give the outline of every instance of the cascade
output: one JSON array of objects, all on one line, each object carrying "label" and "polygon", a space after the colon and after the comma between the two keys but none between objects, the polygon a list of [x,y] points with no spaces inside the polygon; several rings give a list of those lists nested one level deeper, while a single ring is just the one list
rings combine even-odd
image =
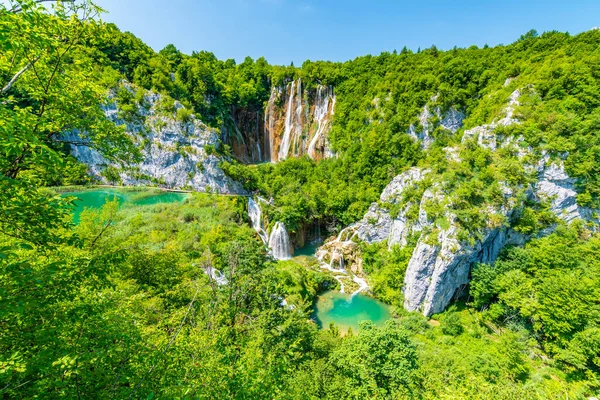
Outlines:
[{"label": "cascade", "polygon": [[302,146],[302,140],[304,124],[303,117],[303,100],[302,83],[300,79],[298,79],[296,98],[295,123],[293,134],[292,142],[294,145],[292,148],[294,156],[298,156],[302,154],[305,146]]},{"label": "cascade", "polygon": [[353,277],[353,281],[359,285],[359,288],[351,294],[351,299],[361,292],[367,290],[369,287],[366,281],[358,276],[354,275]]},{"label": "cascade", "polygon": [[[335,272],[345,272],[344,261],[344,259],[343,254],[339,253],[335,250],[331,257],[329,267],[328,269]],[[338,262],[337,269],[334,264],[336,260],[337,257]]]},{"label": "cascade", "polygon": [[206,267],[205,273],[220,286],[225,285],[229,282],[228,281],[226,277],[218,270],[211,266],[207,268]]},{"label": "cascade", "polygon": [[291,250],[289,237],[285,226],[283,223],[278,221],[275,224],[271,232],[269,240],[269,247],[271,248],[273,257],[278,260],[283,260],[291,258]]},{"label": "cascade", "polygon": [[260,117],[260,113],[258,110],[256,113],[256,131],[255,139],[257,151],[257,160],[261,162],[263,161],[263,155],[260,143],[260,128],[259,123]]},{"label": "cascade", "polygon": [[295,95],[295,80],[291,84],[290,89],[285,121],[285,127],[283,137],[280,146],[278,156],[278,160],[282,160],[286,159],[289,153],[290,143],[293,127],[293,114],[292,114]]},{"label": "cascade", "polygon": [[314,120],[317,124],[317,129],[308,147],[308,155],[315,160],[318,156],[316,152],[316,148],[317,144],[322,137],[328,127],[329,121],[330,98],[331,100],[331,116],[334,112],[335,102],[335,96],[332,88],[319,85],[317,88],[317,93],[314,114]]},{"label": "cascade", "polygon": [[334,242],[338,243],[349,242],[353,241],[353,240],[357,235],[356,229],[355,229],[351,226],[350,226],[341,230],[336,238]]},{"label": "cascade", "polygon": [[276,150],[276,144],[275,133],[277,118],[276,100],[282,95],[282,89],[278,87],[273,87],[271,93],[265,113],[265,128],[264,142],[266,161],[276,162],[278,154]]},{"label": "cascade", "polygon": [[342,280],[342,278],[346,278],[343,276],[333,276],[333,278],[339,282],[340,286],[340,293],[344,294],[345,292],[345,286]]},{"label": "cascade", "polygon": [[248,202],[248,214],[251,220],[253,228],[259,235],[265,245],[269,245],[269,239],[267,233],[264,229],[263,226],[262,211],[259,204],[249,197]]},{"label": "cascade", "polygon": [[273,87],[265,109],[264,134],[260,146],[264,155],[263,160],[274,162],[281,161],[291,157],[297,157],[305,154],[314,159],[326,158],[334,156],[329,147],[327,133],[331,127],[331,117],[334,113],[336,99],[333,88],[329,86],[318,85],[314,91],[303,86],[300,78],[279,87]]}]

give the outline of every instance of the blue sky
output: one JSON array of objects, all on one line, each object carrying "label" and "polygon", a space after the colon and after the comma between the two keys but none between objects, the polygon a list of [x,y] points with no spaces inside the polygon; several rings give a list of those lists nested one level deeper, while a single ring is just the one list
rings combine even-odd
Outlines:
[{"label": "blue sky", "polygon": [[442,49],[475,45],[510,43],[529,30],[534,28],[540,32],[554,30],[578,33],[600,25],[600,0],[444,0],[373,0],[367,1],[345,0],[96,0],[97,4],[109,11],[102,19],[117,24],[121,30],[130,31],[158,51],[170,42],[185,53],[202,50],[212,51],[220,59],[233,58],[240,62],[247,55],[256,58],[264,55],[271,64],[300,65],[305,59],[318,60],[344,61],[366,54],[378,54],[383,51],[399,50],[404,46],[414,50],[429,47],[433,44]]}]

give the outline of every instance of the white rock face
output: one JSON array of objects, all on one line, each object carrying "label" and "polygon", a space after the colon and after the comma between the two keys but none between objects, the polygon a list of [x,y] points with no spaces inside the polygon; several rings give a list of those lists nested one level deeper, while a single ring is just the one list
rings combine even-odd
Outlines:
[{"label": "white rock face", "polygon": [[[124,170],[119,174],[124,185],[146,184],[155,181],[166,187],[177,189],[187,188],[198,191],[215,191],[219,193],[245,194],[242,186],[225,175],[218,165],[221,159],[218,155],[207,152],[207,147],[216,148],[219,144],[217,133],[192,116],[185,122],[178,121],[173,113],[167,117],[159,111],[160,95],[152,92],[146,92],[145,101],[148,107],[138,107],[138,113],[145,122],[128,122],[119,117],[116,101],[103,108],[107,117],[118,125],[125,125],[127,132],[142,150],[143,161]],[[88,165],[91,173],[100,180],[107,182],[100,174],[110,163],[95,150],[89,147],[71,145],[71,152],[78,160]],[[174,106],[177,110],[184,107],[176,101]],[[77,135],[69,134],[72,138]]]},{"label": "white rock face", "polygon": [[[409,226],[406,219],[405,212],[410,205],[406,205],[403,210],[399,212],[395,219],[391,217],[390,213],[386,208],[380,207],[377,203],[373,203],[361,221],[350,226],[356,231],[358,239],[368,243],[375,243],[387,240],[390,246],[399,243],[405,245],[407,237],[415,226]],[[401,196],[406,189],[423,180],[430,171],[417,168],[412,168],[395,177],[389,185],[385,188],[380,197],[380,201],[385,203],[396,204],[401,200]]]},{"label": "white rock face", "polygon": [[504,138],[494,132],[497,127],[506,127],[514,124],[518,124],[519,120],[514,117],[515,108],[520,105],[519,100],[521,92],[518,88],[509,97],[507,106],[504,110],[505,116],[499,120],[495,121],[490,124],[475,127],[464,132],[462,141],[465,142],[474,138],[476,138],[479,145],[494,151],[498,148],[498,143],[502,142]]},{"label": "white rock face", "polygon": [[[419,120],[422,130],[416,130],[419,128],[412,125],[410,126],[408,132],[413,139],[420,141],[423,148],[428,149],[433,143],[435,139],[430,135],[437,126],[430,120],[435,116],[437,116],[440,126],[454,133],[459,130],[462,126],[465,114],[451,107],[445,114],[442,114],[440,107],[436,106],[432,113],[428,105],[426,105],[419,117]],[[435,95],[431,101],[435,101],[436,97]]]},{"label": "white rock face", "polygon": [[541,167],[539,171],[539,180],[536,185],[535,190],[535,195],[538,200],[550,201],[550,210],[561,219],[567,222],[570,222],[576,219],[581,219],[598,223],[593,210],[586,207],[580,207],[577,203],[577,193],[575,190],[575,180],[569,177],[565,171],[562,163],[558,164],[550,162],[547,157],[540,163]]},{"label": "white rock face", "polygon": [[[527,239],[525,236],[505,226],[497,228],[486,228],[479,233],[481,238],[472,246],[459,242],[456,238],[456,226],[452,221],[450,228],[439,232],[435,245],[429,244],[430,239],[420,238],[409,262],[405,278],[405,308],[410,311],[421,311],[427,316],[442,312],[457,292],[469,282],[470,267],[475,263],[494,263],[502,248],[508,245],[523,245]],[[568,223],[578,219],[593,222],[597,227],[600,221],[597,220],[595,211],[588,208],[578,206],[576,201],[577,195],[574,189],[574,180],[565,173],[564,167],[546,159],[541,168],[538,182],[526,191],[530,200],[548,200],[551,205],[550,210],[560,219]],[[508,206],[503,206],[490,211],[490,213],[502,215],[509,221],[514,221],[519,214],[521,204],[515,203]],[[505,198],[511,198],[514,194],[509,187],[505,186]],[[550,227],[539,234],[546,235],[552,233],[555,227]]]},{"label": "white rock face", "polygon": [[420,311],[427,316],[437,313],[442,312],[458,291],[469,282],[469,274],[471,266],[475,263],[491,263],[495,261],[501,250],[507,245],[522,245],[525,239],[522,235],[508,228],[487,229],[483,231],[483,239],[478,241],[472,246],[459,242],[456,238],[457,226],[453,223],[449,229],[440,231],[435,245],[429,244],[422,236],[414,250],[408,266],[405,278],[404,305],[408,311]]}]

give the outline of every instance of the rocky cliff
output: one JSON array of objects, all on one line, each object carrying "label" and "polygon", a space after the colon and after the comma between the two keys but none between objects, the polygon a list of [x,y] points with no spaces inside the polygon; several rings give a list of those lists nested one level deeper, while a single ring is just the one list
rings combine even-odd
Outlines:
[{"label": "rocky cliff", "polygon": [[[433,106],[425,105],[419,117],[419,125],[412,124],[409,128],[408,134],[414,139],[419,141],[424,149],[428,149],[434,141],[433,132],[436,126],[455,134],[463,125],[464,113],[459,110],[452,108],[443,113],[440,107],[436,105]],[[432,104],[436,102],[438,96],[434,96],[431,100]]]},{"label": "rocky cliff", "polygon": [[[468,285],[471,266],[475,263],[493,263],[506,245],[522,245],[533,235],[541,236],[552,232],[559,221],[571,222],[579,218],[597,227],[599,223],[596,211],[578,205],[574,179],[569,177],[560,158],[538,153],[524,144],[522,137],[505,136],[502,128],[521,123],[514,112],[519,105],[520,90],[515,90],[511,95],[501,117],[487,124],[464,131],[461,145],[445,148],[449,163],[460,163],[461,148],[473,143],[500,157],[501,152],[511,152],[531,179],[520,182],[499,181],[501,195],[494,203],[484,205],[485,224],[467,231],[457,218],[453,188],[439,176],[427,169],[413,168],[395,177],[382,193],[378,203],[373,203],[363,219],[343,230],[346,240],[329,240],[321,250],[322,258],[330,258],[343,253],[346,261],[354,259],[356,271],[362,266],[355,242],[375,243],[387,241],[388,246],[414,246],[406,272],[404,284],[404,305],[408,311],[419,311],[428,316],[443,311],[450,301]],[[537,233],[515,228],[526,204],[539,204],[545,204],[555,219]],[[411,126],[409,134],[422,142],[425,148],[430,147],[434,139],[429,134],[433,128],[429,122],[432,115],[426,106],[421,116],[421,130]],[[434,109],[439,125],[454,132],[463,123],[457,120],[461,114],[455,110],[450,110],[448,115],[442,115],[439,109]],[[436,216],[431,210],[438,208]]]},{"label": "rocky cliff", "polygon": [[[106,116],[116,124],[125,126],[126,131],[141,150],[143,160],[138,164],[118,167],[115,171],[124,185],[155,184],[168,188],[241,194],[245,192],[241,185],[227,177],[219,166],[222,157],[215,152],[220,144],[218,134],[215,130],[209,128],[197,119],[180,104],[176,102],[166,106],[166,101],[161,95],[149,91],[144,93],[143,100],[135,106],[134,112],[125,113],[120,108],[115,97],[104,108]],[[71,152],[78,160],[88,165],[91,175],[106,183],[113,183],[113,178],[107,177],[106,170],[111,164],[99,153],[91,147],[71,144]],[[70,142],[77,142],[77,133],[69,133]],[[123,86],[133,94],[137,91],[130,85]]]}]

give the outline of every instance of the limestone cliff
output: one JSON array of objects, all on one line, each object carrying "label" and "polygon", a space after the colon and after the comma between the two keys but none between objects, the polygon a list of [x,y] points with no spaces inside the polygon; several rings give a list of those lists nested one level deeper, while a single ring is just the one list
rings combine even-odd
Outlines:
[{"label": "limestone cliff", "polygon": [[[199,191],[214,191],[220,193],[246,193],[241,185],[227,177],[219,166],[222,157],[215,152],[220,144],[217,132],[209,128],[184,109],[177,101],[172,106],[164,107],[162,95],[148,91],[144,93],[142,102],[136,106],[136,112],[131,115],[123,115],[114,96],[110,103],[104,107],[105,115],[116,124],[125,126],[128,133],[141,150],[143,159],[139,164],[123,166],[117,169],[121,182],[126,185],[155,184],[169,188],[188,189]],[[73,145],[70,146],[72,154],[80,161],[88,165],[91,175],[104,182],[109,182],[104,172],[111,164],[92,147]],[[67,134],[73,143],[77,141],[77,133]],[[127,91],[136,92],[131,85],[125,84]]]}]

